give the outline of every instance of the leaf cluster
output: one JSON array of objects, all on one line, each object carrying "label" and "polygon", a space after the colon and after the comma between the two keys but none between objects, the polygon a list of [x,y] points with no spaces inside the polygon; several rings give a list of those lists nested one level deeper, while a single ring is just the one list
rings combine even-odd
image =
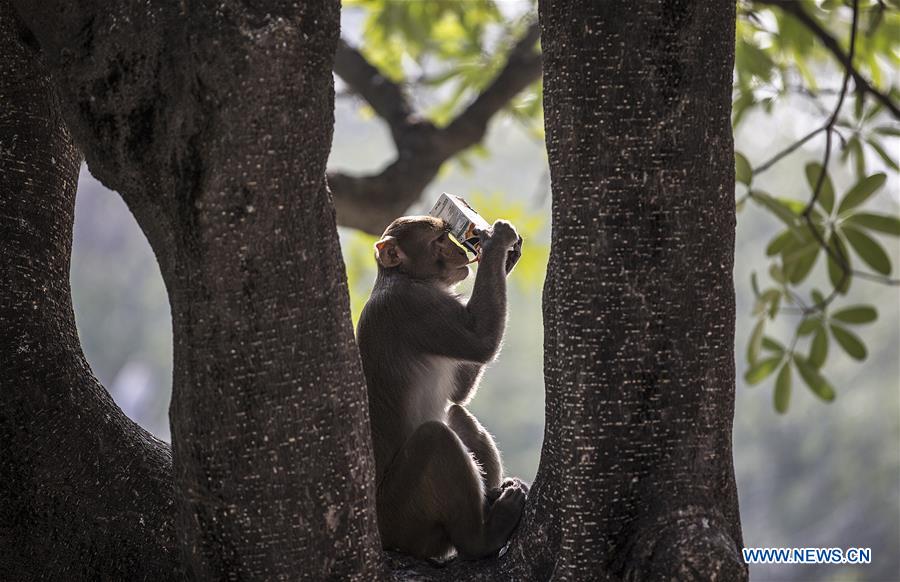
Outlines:
[{"label": "leaf cluster", "polygon": [[[890,276],[892,269],[891,258],[873,234],[900,236],[900,219],[894,216],[866,211],[863,205],[885,184],[886,174],[879,173],[864,177],[847,190],[837,202],[831,179],[819,163],[809,163],[804,170],[811,190],[822,182],[808,221],[803,217],[806,204],[793,199],[773,196],[762,191],[750,190],[750,198],[782,223],[783,229],[771,239],[765,250],[772,261],[768,272],[775,285],[760,290],[756,273],[750,282],[756,299],[754,311],[757,321],[751,333],[747,353],[748,368],[744,379],[751,385],[758,384],[780,369],[775,382],[774,405],[779,412],[786,412],[790,400],[792,368],[796,370],[813,393],[828,402],[835,398],[835,390],[822,374],[832,338],[851,358],[864,361],[868,352],[863,340],[846,326],[873,323],[877,318],[877,309],[871,305],[853,305],[830,312],[829,308],[833,298],[848,294],[853,278],[851,248],[856,258],[878,273]],[[787,347],[765,334],[766,322],[778,318],[784,304],[794,308],[799,316],[791,345]],[[805,302],[796,290],[808,277],[822,254],[825,258],[828,277],[833,289],[830,299],[814,288],[810,294],[811,301]],[[749,188],[752,183],[752,172],[746,173],[747,160],[737,159],[738,176]],[[809,337],[808,349],[803,353],[797,345],[799,339]],[[827,239],[827,249],[820,244]]]}]

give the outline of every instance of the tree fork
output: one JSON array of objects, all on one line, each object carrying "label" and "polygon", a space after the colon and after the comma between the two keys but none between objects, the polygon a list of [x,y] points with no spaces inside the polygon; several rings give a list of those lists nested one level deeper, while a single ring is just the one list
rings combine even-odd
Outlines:
[{"label": "tree fork", "polygon": [[37,40],[59,93],[66,95],[62,111],[94,174],[123,196],[156,253],[172,306],[174,346],[172,422],[177,539],[185,569],[199,579],[307,577],[373,580],[383,571],[374,508],[374,476],[364,384],[349,315],[349,300],[325,169],[333,122],[332,58],[339,35],[339,3],[272,2],[262,11],[246,5],[222,6],[177,3],[61,2],[18,2],[17,7]]}]

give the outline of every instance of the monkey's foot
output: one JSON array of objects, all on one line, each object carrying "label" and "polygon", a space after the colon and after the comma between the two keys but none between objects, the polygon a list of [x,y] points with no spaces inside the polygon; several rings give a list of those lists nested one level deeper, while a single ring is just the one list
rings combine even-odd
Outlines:
[{"label": "monkey's foot", "polygon": [[506,489],[513,488],[518,490],[527,496],[529,489],[529,485],[520,479],[515,477],[508,477],[503,479],[499,487],[494,489],[488,490],[485,495],[486,497],[486,508],[489,509],[497,500]]}]

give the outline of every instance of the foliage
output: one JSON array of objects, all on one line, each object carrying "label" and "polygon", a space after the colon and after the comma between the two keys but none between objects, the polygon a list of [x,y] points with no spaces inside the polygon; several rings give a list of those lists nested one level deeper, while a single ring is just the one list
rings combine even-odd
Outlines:
[{"label": "foliage", "polygon": [[[345,8],[366,10],[361,50],[368,60],[390,79],[416,88],[416,98],[430,102],[427,112],[428,118],[438,126],[446,125],[493,79],[506,62],[508,53],[527,26],[527,19],[511,11],[508,5],[486,0],[438,0],[426,2],[398,2],[390,0],[350,0],[344,3]],[[539,81],[512,100],[505,109],[506,114],[526,125],[539,138],[543,140],[541,90]]]},{"label": "foliage", "polygon": [[[736,129],[745,119],[747,112],[756,107],[768,112],[777,101],[799,94],[811,99],[821,116],[834,122],[804,136],[798,136],[795,145],[754,167],[744,155],[736,151],[735,167],[738,190],[746,192],[738,199],[737,210],[742,210],[749,198],[784,227],[770,241],[764,250],[771,263],[767,274],[772,285],[760,290],[756,272],[750,282],[756,299],[754,313],[758,318],[748,341],[746,382],[752,386],[774,376],[774,406],[780,413],[788,410],[794,372],[813,393],[824,401],[832,401],[837,393],[823,371],[834,343],[853,359],[864,360],[868,354],[864,341],[846,326],[871,323],[878,317],[875,305],[834,305],[849,298],[854,279],[864,278],[894,285],[891,261],[879,238],[900,236],[900,218],[875,210],[889,172],[897,174],[897,160],[887,152],[896,152],[897,120],[888,120],[883,103],[858,87],[851,106],[844,106],[840,93],[831,97],[836,103],[823,104],[818,80],[830,69],[843,71],[843,67],[812,31],[790,14],[749,3],[741,4],[737,29],[734,122]],[[861,2],[858,7],[860,24],[864,29],[853,47],[853,65],[881,92],[896,102],[899,89],[887,85],[890,69],[900,63],[900,14],[875,2]],[[810,190],[800,198],[770,194],[754,188],[755,173],[765,171],[776,163],[790,164],[787,156],[813,137],[832,131],[837,138],[840,152],[835,163],[851,169],[856,179],[838,200],[829,170],[816,161],[801,167]],[[833,37],[842,39],[844,54],[850,54],[852,10],[840,2],[797,2],[802,9]],[[767,324],[782,318],[793,318],[793,336],[786,346],[766,334]],[[817,264],[823,265],[831,289],[825,293],[807,284]],[[823,161],[831,160],[827,141]],[[870,172],[872,167],[882,167],[885,172]]]},{"label": "foliage", "polygon": [[[831,298],[849,293],[852,272],[845,273],[836,259],[842,259],[849,265],[852,259],[847,249],[852,249],[859,259],[877,273],[890,275],[892,267],[888,254],[871,234],[875,232],[900,237],[900,220],[893,216],[860,211],[859,207],[884,185],[886,174],[880,173],[862,178],[846,192],[836,207],[833,187],[826,173],[821,190],[812,211],[812,229],[801,219],[806,205],[794,199],[774,197],[764,192],[751,190],[749,196],[785,224],[785,228],[768,243],[765,253],[772,258],[769,274],[775,285],[760,291],[755,274],[752,281],[758,320],[751,334],[747,356],[750,367],[744,378],[750,385],[757,384],[771,375],[778,365],[783,366],[776,380],[774,398],[776,410],[787,411],[791,386],[790,366],[794,365],[804,381],[815,394],[827,402],[834,399],[835,391],[820,372],[827,359],[830,337],[848,354],[859,361],[865,359],[867,351],[862,340],[846,328],[843,324],[865,324],[877,320],[877,309],[872,305],[859,305],[844,307],[829,314]],[[764,335],[766,321],[780,316],[783,303],[797,308],[796,314],[800,316],[789,348],[785,348],[773,338]],[[829,280],[833,287],[833,294],[827,299],[818,289],[812,289],[808,304],[794,289],[808,278],[820,255],[825,255]],[[810,187],[814,188],[823,169],[818,163],[811,163],[805,168]],[[807,356],[798,354],[797,340],[805,335],[811,338]],[[833,255],[828,254],[813,234],[813,229],[828,243]]]},{"label": "foliage", "polygon": [[[837,390],[826,380],[826,367],[833,343],[857,360],[866,358],[865,340],[846,327],[871,322],[878,316],[874,305],[854,305],[855,279],[865,278],[893,284],[891,262],[882,239],[900,236],[900,221],[895,214],[883,212],[887,176],[900,172],[896,156],[900,127],[885,103],[900,104],[900,88],[894,85],[894,71],[900,64],[900,0],[857,0],[858,32],[851,47],[852,0],[798,0],[786,8],[773,0],[744,0],[739,3],[736,29],[733,126],[740,129],[752,111],[771,115],[775,107],[801,98],[823,124],[768,160],[752,160],[736,151],[737,211],[751,205],[772,216],[780,226],[764,250],[771,263],[766,276],[755,275],[751,285],[756,298],[746,380],[751,385],[775,377],[774,407],[782,413],[788,409],[794,376],[825,401],[834,400]],[[414,89],[414,98],[431,103],[427,115],[439,125],[449,122],[496,74],[505,62],[507,52],[523,29],[527,11],[510,11],[509,4],[487,1],[394,2],[390,0],[352,0],[345,5],[366,12],[361,51],[389,77]],[[344,237],[355,315],[362,304],[371,278],[371,238],[358,233]],[[524,124],[535,137],[543,139],[540,83],[514,98],[503,113]],[[809,191],[768,193],[753,185],[756,177],[778,163],[805,177]],[[487,215],[508,217],[516,223],[520,209],[497,193],[492,198],[471,200]],[[821,137],[836,138],[836,156],[824,155],[823,163],[794,163],[789,155],[807,145],[821,153]],[[854,79],[847,98],[832,84],[846,71],[839,52],[853,55],[852,66],[869,89]],[[522,280],[539,281],[545,258],[531,250],[518,268]],[[459,154],[453,161],[465,171],[491,154],[483,144]],[[834,166],[847,167],[856,177],[839,198],[832,177]],[[794,337],[774,338],[775,321],[791,320]],[[817,265],[827,276],[828,289],[821,291],[812,287]],[[759,288],[761,279],[767,279],[765,290]]]}]

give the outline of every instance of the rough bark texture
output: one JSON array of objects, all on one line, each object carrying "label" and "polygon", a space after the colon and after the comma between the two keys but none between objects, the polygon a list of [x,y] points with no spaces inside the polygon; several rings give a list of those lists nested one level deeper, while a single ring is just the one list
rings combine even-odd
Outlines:
[{"label": "rough bark texture", "polygon": [[[337,44],[338,4],[269,2],[262,11],[240,2],[208,4],[71,1],[15,2],[25,23],[13,25],[8,0],[0,0],[0,163],[0,260],[5,284],[0,288],[1,428],[0,578],[165,579],[185,574],[198,579],[377,579],[384,573],[374,513],[373,467],[363,379],[353,338],[332,202],[323,178],[332,125],[331,57]],[[728,2],[641,0],[624,9],[610,2],[546,2],[540,5],[545,67],[545,111],[554,200],[552,250],[545,291],[547,426],[541,464],[518,532],[501,558],[437,566],[390,553],[387,563],[397,579],[470,580],[736,580],[745,578],[730,445],[733,410],[733,157],[729,120],[735,6]],[[97,177],[122,194],[157,254],[172,304],[175,360],[172,422],[174,469],[167,448],[129,422],[93,378],[78,348],[67,281],[77,157],[75,139]]]},{"label": "rough bark texture", "polygon": [[382,567],[374,510],[373,473],[364,383],[349,316],[349,303],[331,199],[324,178],[333,122],[332,57],[339,34],[338,2],[301,3],[271,2],[258,9],[244,3],[171,3],[85,2],[16,3],[25,22],[36,36],[59,93],[66,96],[62,111],[95,176],[122,194],[157,254],[172,306],[175,367],[171,418],[174,455],[177,540],[190,575],[200,579],[374,579]]},{"label": "rough bark texture", "polygon": [[747,576],[738,549],[742,544],[731,450],[734,388],[734,293],[732,277],[734,237],[733,152],[730,115],[735,10],[733,2],[640,0],[626,10],[610,2],[544,0],[540,5],[545,77],[545,114],[553,196],[552,247],[544,293],[547,428],[541,463],[525,523],[526,529],[541,527],[545,536],[521,541],[521,556],[553,553],[553,573],[561,579],[583,579],[586,573],[621,579],[733,580]]},{"label": "rough bark texture", "polygon": [[0,0],[0,259],[0,580],[72,579],[169,580],[179,576],[174,526],[172,464],[169,448],[129,420],[95,379],[82,353],[75,326],[69,286],[69,272],[76,184],[81,160],[61,117],[58,103],[29,34],[18,23],[7,0]]}]

